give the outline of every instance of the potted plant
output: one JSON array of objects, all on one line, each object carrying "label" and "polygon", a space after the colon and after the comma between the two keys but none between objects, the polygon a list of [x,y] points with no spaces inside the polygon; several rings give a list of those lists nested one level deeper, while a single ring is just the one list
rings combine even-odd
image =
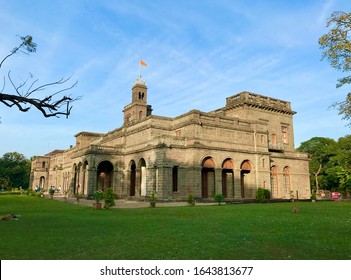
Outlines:
[{"label": "potted plant", "polygon": [[310,197],[311,201],[314,202],[316,201],[316,193],[317,192],[313,191]]},{"label": "potted plant", "polygon": [[151,208],[155,208],[156,206],[157,196],[155,191],[154,190],[151,194],[150,199],[150,206]]},{"label": "potted plant", "polygon": [[100,190],[96,190],[98,191],[95,191],[94,195],[95,203],[93,203],[93,208],[96,209],[101,209],[102,207],[101,199],[102,201],[104,198],[104,192]]}]

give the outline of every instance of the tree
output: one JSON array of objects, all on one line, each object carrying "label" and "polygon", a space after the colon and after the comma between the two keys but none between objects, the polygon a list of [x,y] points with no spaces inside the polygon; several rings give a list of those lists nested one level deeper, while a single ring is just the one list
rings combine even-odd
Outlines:
[{"label": "tree", "polygon": [[8,188],[17,187],[28,188],[31,164],[29,160],[25,158],[22,154],[15,152],[11,152],[9,153],[5,153],[0,159],[0,184],[1,188]]},{"label": "tree", "polygon": [[303,142],[297,150],[309,153],[311,156],[310,168],[311,180],[311,184],[312,188],[317,190],[322,189],[344,191],[351,191],[351,135],[347,135],[347,136],[339,138],[338,141],[328,138],[318,137],[314,137],[307,141]]},{"label": "tree", "polygon": [[[319,43],[320,47],[323,51],[322,59],[327,58],[331,66],[339,71],[346,72],[351,71],[351,12],[347,13],[342,11],[338,11],[331,14],[331,17],[328,19],[326,27],[330,29],[328,33],[319,38]],[[343,119],[347,120],[351,120],[351,92],[349,92],[345,100],[340,102],[336,102],[332,105],[339,110],[339,115],[343,115]],[[336,86],[339,87],[351,83],[351,75],[339,78]]]},{"label": "tree", "polygon": [[297,148],[297,151],[309,153],[311,156],[310,168],[310,172],[314,177],[314,182],[313,180],[310,185],[315,186],[316,191],[318,191],[320,186],[319,177],[321,174],[325,174],[325,166],[329,163],[330,159],[335,153],[335,149],[336,143],[333,139],[320,137],[314,137],[309,140],[301,143],[300,147]]},{"label": "tree", "polygon": [[[22,82],[16,83],[11,75],[11,71],[9,71],[3,79],[3,85],[0,91],[0,102],[9,107],[16,106],[21,112],[27,112],[32,106],[39,110],[45,117],[50,117],[63,115],[67,117],[69,116],[71,111],[73,102],[78,99],[69,95],[62,95],[62,93],[70,90],[77,85],[77,81],[70,85],[66,86],[70,79],[71,78],[62,78],[56,81],[39,85],[38,84],[38,79],[34,79],[32,74],[29,74],[29,77]],[[36,52],[37,44],[33,42],[33,37],[28,35],[20,38],[22,42],[7,55],[4,57],[0,63],[0,70],[6,61],[14,55],[20,53],[28,54]],[[45,97],[34,96],[43,91],[47,92]]]}]

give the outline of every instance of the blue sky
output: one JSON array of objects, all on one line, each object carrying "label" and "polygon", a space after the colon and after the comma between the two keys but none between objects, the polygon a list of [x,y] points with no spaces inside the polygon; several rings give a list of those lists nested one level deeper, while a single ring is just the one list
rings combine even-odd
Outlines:
[{"label": "blue sky", "polygon": [[289,101],[297,113],[294,117],[295,146],[315,136],[328,137],[337,139],[350,133],[350,129],[334,109],[329,108],[332,102],[344,100],[349,88],[336,89],[336,80],[344,74],[330,68],[328,61],[321,61],[321,51],[318,45],[318,38],[326,31],[325,22],[332,12],[337,10],[350,11],[351,5],[349,1],[333,0],[297,0],[293,1],[223,0],[150,0],[52,1],[0,0],[0,29],[1,33],[0,54],[1,59],[20,42],[18,36],[31,35],[38,45],[36,54],[29,55],[18,55],[7,61],[0,74],[4,77],[10,69],[13,77],[23,81],[30,72],[43,83],[72,75],[72,81],[78,80],[78,86],[70,92],[83,98],[75,103],[69,118],[44,118],[39,111],[33,109],[26,113],[0,105],[0,156],[7,152],[17,151],[28,157],[45,154],[55,149],[66,149],[75,144],[74,135],[80,131],[107,132],[121,126],[123,119],[123,107],[131,102],[131,87],[138,74],[140,57],[149,65],[141,70],[148,87],[148,102],[153,108],[153,114],[174,117],[193,109],[209,111],[225,106],[225,98],[244,90]]}]

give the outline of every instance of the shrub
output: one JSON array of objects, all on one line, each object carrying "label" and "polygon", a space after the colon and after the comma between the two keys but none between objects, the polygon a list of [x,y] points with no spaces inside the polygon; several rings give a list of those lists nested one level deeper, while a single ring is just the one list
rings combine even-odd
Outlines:
[{"label": "shrub", "polygon": [[115,206],[115,194],[113,192],[112,188],[108,188],[105,192],[104,199],[104,207],[105,209],[109,209]]},{"label": "shrub", "polygon": [[216,194],[214,198],[215,198],[215,201],[219,204],[217,205],[221,205],[221,202],[225,201],[224,200],[224,196],[221,194]]},{"label": "shrub", "polygon": [[195,200],[192,194],[190,192],[189,196],[188,194],[187,203],[192,206],[196,205],[195,204]]},{"label": "shrub", "polygon": [[96,192],[95,190],[94,197],[95,201],[98,203],[102,200],[104,199],[104,195],[105,195],[103,191],[99,190],[97,190]]},{"label": "shrub", "polygon": [[263,203],[270,199],[270,191],[266,189],[262,188],[258,188],[256,192],[256,200],[261,203]]}]

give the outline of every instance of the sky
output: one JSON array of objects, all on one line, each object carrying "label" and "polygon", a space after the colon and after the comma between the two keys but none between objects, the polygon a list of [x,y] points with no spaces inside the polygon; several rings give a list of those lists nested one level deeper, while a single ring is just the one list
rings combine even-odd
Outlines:
[{"label": "sky", "polygon": [[[315,136],[337,139],[350,133],[350,129],[334,109],[330,107],[333,102],[345,100],[349,87],[336,88],[337,79],[345,74],[332,69],[327,61],[321,60],[322,52],[319,48],[318,39],[327,31],[326,22],[333,11],[350,11],[351,1],[333,0],[296,0],[292,1],[226,0],[99,0],[49,0],[0,0],[0,60],[21,42],[19,36],[31,35],[37,46],[37,52],[29,55],[19,54],[10,58],[0,70],[1,81],[11,70],[11,76],[19,82],[24,81],[31,75],[42,84],[71,76],[70,84],[78,80],[77,86],[69,94],[82,97],[74,104],[69,118],[46,118],[37,110],[33,108],[26,113],[0,104],[0,156],[8,152],[20,152],[28,158],[37,155],[43,155],[55,149],[66,149],[75,144],[75,134],[82,131],[106,133],[123,125],[123,107],[131,102],[131,88],[139,73],[139,58],[147,63],[147,67],[142,67],[142,76],[148,87],[148,104],[152,105],[154,115],[174,117],[194,109],[206,112],[225,106],[225,98],[243,91],[247,91],[291,102],[292,109],[298,113],[294,117],[295,147]],[[5,86],[6,93],[10,93],[11,88],[8,81]],[[48,92],[39,92],[40,97]]]}]

